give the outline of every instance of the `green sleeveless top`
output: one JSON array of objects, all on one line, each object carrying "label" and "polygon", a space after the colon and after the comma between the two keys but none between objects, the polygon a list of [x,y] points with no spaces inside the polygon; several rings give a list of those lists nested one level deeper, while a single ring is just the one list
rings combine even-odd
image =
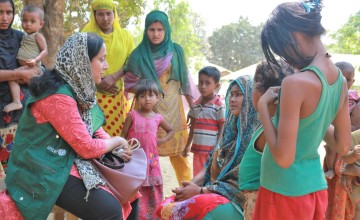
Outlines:
[{"label": "green sleeveless top", "polygon": [[[316,73],[322,84],[322,91],[318,105],[313,113],[306,118],[300,119],[298,133],[297,135],[295,161],[291,166],[285,169],[280,167],[275,161],[267,145],[264,150],[261,166],[261,179],[260,177],[261,186],[271,191],[287,196],[300,196],[322,190],[327,189],[327,184],[320,160],[320,157],[317,150],[323,138],[328,127],[335,117],[338,110],[343,87],[343,76],[339,70],[338,78],[331,86],[318,68],[314,66],[309,66],[300,71],[310,70]],[[280,99],[279,97],[277,111],[274,118],[274,126],[278,128]]]},{"label": "green sleeveless top", "polygon": [[[10,156],[7,172],[6,183],[8,192],[25,220],[34,219],[38,220],[42,219],[46,219],[61,192],[68,177],[75,158],[75,152],[67,143],[56,131],[50,123],[46,123],[38,124],[33,116],[29,107],[33,103],[50,95],[48,93],[36,98],[30,97],[26,105],[18,126],[13,149]],[[104,120],[104,116],[100,108],[96,105],[91,110],[93,121],[93,130],[96,131],[102,124]],[[71,88],[67,84],[59,88],[56,94],[63,94],[74,98]]]},{"label": "green sleeveless top", "polygon": [[260,186],[260,170],[262,153],[255,149],[255,142],[262,133],[263,131],[263,127],[261,126],[254,132],[251,139],[247,149],[240,164],[238,177],[239,179],[239,189],[242,190],[258,190]]}]

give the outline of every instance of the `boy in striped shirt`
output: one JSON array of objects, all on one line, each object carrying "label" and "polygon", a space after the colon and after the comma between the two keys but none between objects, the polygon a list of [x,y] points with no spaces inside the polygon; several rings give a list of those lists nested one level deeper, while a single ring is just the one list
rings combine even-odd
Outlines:
[{"label": "boy in striped shirt", "polygon": [[216,144],[218,139],[219,139],[223,129],[224,121],[225,108],[220,98],[216,93],[220,86],[219,79],[220,81],[220,72],[216,67],[206,66],[199,71],[199,80],[198,87],[201,94],[200,98],[194,102],[193,106],[189,110],[188,116],[190,120],[190,130],[187,144],[183,152],[183,156],[187,158],[190,148],[193,155],[193,176],[195,177],[203,168],[209,154]]}]

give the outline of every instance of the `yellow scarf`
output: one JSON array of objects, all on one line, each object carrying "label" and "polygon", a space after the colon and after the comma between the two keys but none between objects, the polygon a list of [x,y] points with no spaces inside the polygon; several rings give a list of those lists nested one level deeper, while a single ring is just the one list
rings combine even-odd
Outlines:
[{"label": "yellow scarf", "polygon": [[[90,20],[82,30],[84,32],[93,32],[97,34],[102,37],[106,46],[107,50],[106,60],[107,60],[109,66],[108,70],[103,74],[106,75],[112,74],[122,68],[130,54],[135,47],[133,38],[130,33],[126,30],[121,28],[116,10],[116,6],[112,0],[94,0],[91,6],[91,16]],[[114,14],[113,32],[109,34],[104,34],[97,24],[95,18],[94,10],[102,10],[100,9],[113,10]],[[119,80],[116,85],[122,90],[123,84],[123,80]]]}]

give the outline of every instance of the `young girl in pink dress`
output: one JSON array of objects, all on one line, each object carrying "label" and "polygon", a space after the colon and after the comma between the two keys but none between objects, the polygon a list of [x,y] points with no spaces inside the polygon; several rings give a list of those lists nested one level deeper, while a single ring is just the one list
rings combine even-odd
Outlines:
[{"label": "young girl in pink dress", "polygon": [[[160,166],[157,146],[169,140],[174,134],[174,130],[166,120],[159,114],[154,112],[153,109],[158,100],[158,87],[154,81],[146,79],[142,79],[135,87],[135,98],[139,106],[138,110],[134,110],[128,113],[122,132],[121,136],[128,139],[134,138],[138,139],[147,156],[148,164],[146,180],[140,190],[142,196],[140,199],[140,206],[139,219],[155,219],[155,207],[161,203],[163,199],[163,183]],[[163,128],[168,134],[162,138],[157,139],[157,132],[159,127]]]}]

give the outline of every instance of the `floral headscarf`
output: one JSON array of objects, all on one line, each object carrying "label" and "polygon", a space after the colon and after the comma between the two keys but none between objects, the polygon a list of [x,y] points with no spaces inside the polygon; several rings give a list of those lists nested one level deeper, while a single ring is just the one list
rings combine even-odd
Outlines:
[{"label": "floral headscarf", "polygon": [[[79,106],[82,119],[84,122],[90,134],[93,135],[92,120],[90,109],[96,104],[96,88],[91,69],[91,63],[88,55],[87,38],[87,33],[76,33],[68,38],[56,56],[55,64],[54,66],[58,73],[72,89],[75,94],[75,99]],[[75,160],[76,165],[87,189],[88,190],[85,199],[87,199],[91,189],[96,187],[99,185],[104,185],[106,181],[102,180],[90,161],[84,160],[78,156]]]},{"label": "floral headscarf", "polygon": [[[253,82],[250,76],[246,75],[238,78],[230,83],[226,97],[226,118],[221,138],[211,154],[206,164],[207,168],[204,180],[204,184],[208,189],[224,196],[243,207],[245,200],[244,196],[238,187],[238,172],[239,166],[254,131],[259,122],[256,112],[252,103]],[[239,116],[232,115],[229,108],[230,90],[236,83],[239,86],[244,96],[242,103],[241,111]]]}]

